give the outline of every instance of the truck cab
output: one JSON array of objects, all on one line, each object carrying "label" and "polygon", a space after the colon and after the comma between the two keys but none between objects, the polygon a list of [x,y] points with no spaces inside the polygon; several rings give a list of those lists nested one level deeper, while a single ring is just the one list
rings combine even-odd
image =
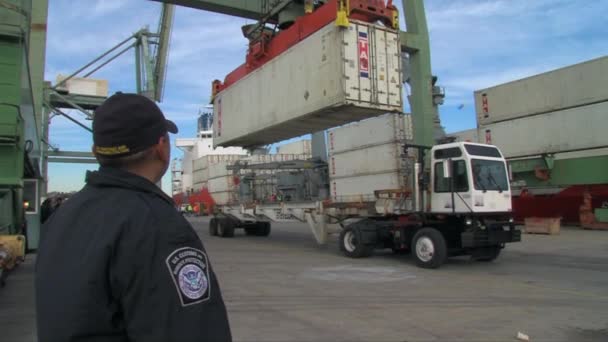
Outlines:
[{"label": "truck cab", "polygon": [[489,214],[493,213],[500,214],[510,213],[512,209],[510,184],[505,160],[499,149],[491,145],[460,142],[434,146],[431,150],[431,180],[430,184],[431,194],[431,213],[440,214]]}]

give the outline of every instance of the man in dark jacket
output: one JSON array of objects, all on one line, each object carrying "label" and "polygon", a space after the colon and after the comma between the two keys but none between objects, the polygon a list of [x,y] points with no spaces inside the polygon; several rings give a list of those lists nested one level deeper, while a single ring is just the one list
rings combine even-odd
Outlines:
[{"label": "man in dark jacket", "polygon": [[62,205],[43,227],[37,262],[36,287],[38,332],[39,342],[75,341],[231,341],[231,336],[227,315],[216,276],[201,241],[187,221],[176,211],[173,201],[156,186],[166,172],[170,162],[170,145],[168,133],[177,133],[176,124],[167,120],[154,102],[142,96],[118,93],[109,98],[96,110],[93,122],[94,152],[100,164],[100,171],[87,173],[85,187]]}]

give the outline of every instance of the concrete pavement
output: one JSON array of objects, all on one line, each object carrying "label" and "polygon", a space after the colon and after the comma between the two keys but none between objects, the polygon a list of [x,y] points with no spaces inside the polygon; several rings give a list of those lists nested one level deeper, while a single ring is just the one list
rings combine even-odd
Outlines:
[{"label": "concrete pavement", "polygon": [[[238,230],[234,239],[224,239],[207,235],[207,218],[196,218],[191,221],[203,241],[220,280],[224,297],[227,304],[235,340],[242,341],[515,341],[518,331],[529,335],[531,341],[608,341],[608,232],[564,229],[559,236],[523,235],[524,242],[508,245],[497,261],[490,263],[473,262],[466,258],[451,259],[439,270],[418,269],[408,256],[398,256],[382,251],[367,259],[349,259],[341,255],[334,239],[328,246],[318,247],[305,224],[275,224],[270,238],[250,237]],[[34,258],[30,256],[27,262],[9,277],[6,288],[0,290],[0,341],[35,341],[35,317],[33,296]]]}]

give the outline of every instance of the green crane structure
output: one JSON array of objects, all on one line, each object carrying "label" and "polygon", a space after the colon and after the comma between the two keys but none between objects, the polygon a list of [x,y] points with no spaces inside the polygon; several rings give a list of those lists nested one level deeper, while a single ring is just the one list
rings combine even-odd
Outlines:
[{"label": "green crane structure", "polygon": [[[54,85],[46,82],[45,91],[44,109],[50,114],[43,123],[45,137],[48,141],[48,129],[49,119],[56,114],[64,117],[90,132],[90,128],[79,121],[64,110],[68,109],[74,109],[88,120],[92,119],[94,110],[105,100],[105,96],[99,96],[71,93],[65,87],[68,81],[76,77],[82,77],[87,78],[105,66],[132,49],[135,51],[135,70],[136,92],[146,96],[158,102],[162,102],[170,36],[174,12],[174,6],[169,4],[163,4],[157,32],[152,32],[146,27],[139,30],[123,40]],[[46,179],[47,162],[64,163],[97,163],[91,152],[60,151],[49,144],[48,157],[44,159],[43,172]]]},{"label": "green crane structure", "polygon": [[37,246],[40,217],[39,196],[41,189],[41,175],[40,168],[43,151],[46,147],[42,142],[41,123],[43,119],[42,103],[44,66],[46,37],[47,0],[0,0],[0,253],[0,283],[4,270],[13,268],[18,258],[23,257],[25,246]]},{"label": "green crane structure", "polygon": [[174,5],[163,4],[161,18],[156,32],[143,28],[55,85],[44,81],[48,0],[0,0],[0,285],[7,271],[12,268],[24,257],[26,248],[34,250],[38,247],[41,219],[41,201],[46,195],[48,162],[95,163],[93,156],[88,152],[59,151],[49,143],[49,121],[55,115],[62,115],[90,131],[88,127],[72,117],[66,109],[74,109],[81,112],[88,119],[92,118],[92,111],[106,99],[102,96],[91,96],[71,93],[62,86],[71,78],[79,76],[88,77],[133,47],[136,57],[136,91],[160,102],[162,98]]}]

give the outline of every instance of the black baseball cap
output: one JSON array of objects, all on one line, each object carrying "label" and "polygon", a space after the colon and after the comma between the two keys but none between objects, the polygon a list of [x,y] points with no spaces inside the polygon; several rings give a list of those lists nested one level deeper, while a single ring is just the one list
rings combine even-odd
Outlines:
[{"label": "black baseball cap", "polygon": [[159,138],[169,132],[174,134],[178,132],[177,126],[171,121],[166,119],[159,107],[153,101],[142,95],[118,92],[107,99],[95,110],[93,120],[93,138],[96,154],[106,157],[121,157],[142,151],[158,143]]}]

